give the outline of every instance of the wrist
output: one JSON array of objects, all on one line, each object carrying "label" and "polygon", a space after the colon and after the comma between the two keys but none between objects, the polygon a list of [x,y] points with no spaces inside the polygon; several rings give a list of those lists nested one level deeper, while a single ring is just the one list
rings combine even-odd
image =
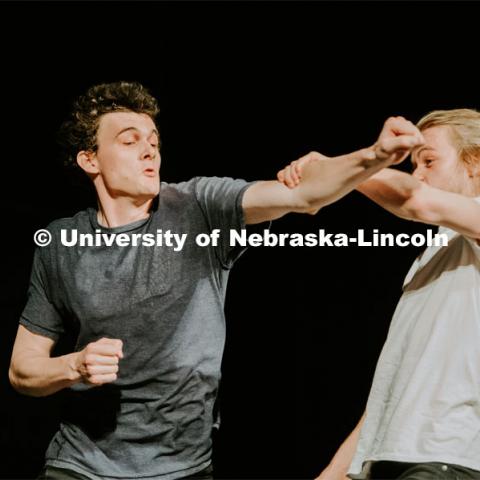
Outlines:
[{"label": "wrist", "polygon": [[379,171],[383,169],[391,166],[397,162],[398,158],[395,157],[395,155],[387,155],[386,153],[382,153],[382,151],[376,143],[375,143],[369,147],[360,150],[360,156],[365,167],[366,168],[370,169],[372,168]]},{"label": "wrist", "polygon": [[387,167],[391,165],[393,160],[392,160],[391,156],[386,155],[382,156],[377,155],[379,152],[377,144],[374,144],[361,150],[360,151],[360,155],[367,168],[377,167],[381,169]]},{"label": "wrist", "polygon": [[82,378],[80,371],[80,352],[73,352],[75,353],[68,354],[64,356],[67,380],[73,385],[73,384],[81,382]]}]

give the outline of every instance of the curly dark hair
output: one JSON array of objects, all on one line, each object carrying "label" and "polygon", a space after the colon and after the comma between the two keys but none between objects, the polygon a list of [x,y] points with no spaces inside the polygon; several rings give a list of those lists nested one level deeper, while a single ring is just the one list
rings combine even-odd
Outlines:
[{"label": "curly dark hair", "polygon": [[119,111],[130,111],[149,115],[154,122],[159,112],[157,100],[152,96],[144,86],[137,82],[120,82],[101,84],[89,88],[86,93],[78,98],[74,103],[69,117],[61,126],[58,133],[58,141],[63,150],[64,162],[67,166],[77,167],[76,157],[79,151],[85,150],[92,151],[97,151],[97,133],[101,116],[107,113]]}]

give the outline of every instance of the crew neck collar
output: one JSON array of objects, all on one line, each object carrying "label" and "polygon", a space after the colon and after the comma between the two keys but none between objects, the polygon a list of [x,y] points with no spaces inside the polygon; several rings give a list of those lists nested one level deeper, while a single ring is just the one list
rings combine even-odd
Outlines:
[{"label": "crew neck collar", "polygon": [[90,207],[88,210],[89,218],[93,228],[96,229],[100,229],[105,232],[116,233],[121,233],[131,231],[139,228],[145,224],[150,220],[152,213],[150,210],[148,217],[143,218],[127,224],[114,227],[106,227],[102,225],[98,222],[97,215],[97,209]]}]

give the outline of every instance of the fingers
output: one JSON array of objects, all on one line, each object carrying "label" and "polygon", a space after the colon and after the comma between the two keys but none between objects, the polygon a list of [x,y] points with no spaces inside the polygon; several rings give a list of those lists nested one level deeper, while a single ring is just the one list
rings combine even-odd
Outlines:
[{"label": "fingers", "polygon": [[113,373],[111,374],[101,374],[92,376],[86,383],[88,383],[92,385],[99,386],[108,383],[114,382],[117,378],[117,374]]},{"label": "fingers", "polygon": [[299,180],[298,176],[294,171],[294,170],[291,163],[284,169],[285,171],[285,180],[286,184],[289,188],[293,188],[298,184]]},{"label": "fingers", "polygon": [[292,188],[296,187],[300,182],[302,174],[302,168],[312,159],[306,159],[304,156],[302,159],[293,161],[286,167],[282,170],[277,173],[277,178],[280,182],[284,183],[287,187]]},{"label": "fingers", "polygon": [[411,122],[402,117],[390,117],[385,123],[375,147],[375,153],[377,157],[389,161],[393,164],[399,163],[405,159],[412,150],[419,146],[423,145],[425,141],[422,134],[418,128]]},{"label": "fingers", "polygon": [[109,345],[108,344],[120,347],[120,349],[123,345],[123,344],[122,340],[118,339],[114,339],[103,337],[102,338],[95,342],[92,343],[105,344]]},{"label": "fingers", "polygon": [[387,154],[391,154],[396,152],[400,150],[410,151],[416,147],[422,145],[423,141],[419,137],[415,135],[401,135],[399,136],[391,137],[383,139],[378,145],[380,151]]},{"label": "fingers", "polygon": [[418,128],[410,121],[400,116],[395,117],[390,117],[385,123],[380,136],[379,139],[386,137],[408,135],[416,138],[419,144],[423,144],[425,141],[422,134]]},{"label": "fingers", "polygon": [[105,365],[91,364],[87,364],[87,368],[86,368],[88,376],[91,377],[97,375],[111,374],[114,373],[116,374],[119,370],[119,368],[118,364],[114,365]]},{"label": "fingers", "polygon": [[91,353],[97,353],[101,355],[115,355],[119,358],[123,358],[123,343],[121,340],[117,339],[101,338],[99,341],[93,342],[87,346],[91,351]]},{"label": "fingers", "polygon": [[289,165],[277,173],[277,179],[282,183],[288,187],[293,188],[297,185],[299,181],[297,173],[293,173],[291,165]]},{"label": "fingers", "polygon": [[117,355],[104,355],[92,353],[88,353],[85,355],[85,359],[88,364],[97,365],[118,365],[118,363],[119,359]]},{"label": "fingers", "polygon": [[87,384],[99,385],[117,380],[117,374],[119,370],[118,359],[116,356],[117,364],[98,364],[92,357],[86,356],[81,366],[80,372],[83,382]]},{"label": "fingers", "polygon": [[291,178],[293,182],[294,182],[296,186],[300,181],[300,176],[301,176],[299,167],[299,163],[297,160],[291,162],[290,167]]},{"label": "fingers", "polygon": [[83,382],[87,384],[99,385],[117,380],[117,374],[119,370],[118,364],[114,365],[105,365],[91,364],[85,363],[83,366],[82,376]]},{"label": "fingers", "polygon": [[116,380],[119,369],[119,361],[123,356],[123,345],[122,340],[103,338],[95,342],[88,344],[79,354],[79,365],[78,370],[84,383],[95,385],[100,385],[111,382]]}]

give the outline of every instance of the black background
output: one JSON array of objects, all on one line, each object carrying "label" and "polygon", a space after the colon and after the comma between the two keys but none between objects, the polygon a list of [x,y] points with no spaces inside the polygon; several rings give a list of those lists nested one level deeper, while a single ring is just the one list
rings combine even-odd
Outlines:
[{"label": "black background", "polygon": [[[93,84],[124,79],[141,81],[159,98],[161,109],[162,179],[173,183],[197,175],[233,176],[249,180],[273,178],[277,170],[312,149],[333,156],[372,144],[388,115],[403,115],[415,122],[433,108],[480,107],[478,73],[478,22],[480,6],[473,2],[303,2],[188,2],[166,3],[94,2],[74,3],[0,3],[1,79],[1,266],[0,477],[5,478],[32,478],[41,467],[44,451],[55,428],[58,397],[30,398],[15,393],[8,384],[7,371],[18,320],[25,301],[33,250],[32,233],[57,217],[68,216],[92,203],[92,197],[69,181],[56,157],[55,134],[73,99]],[[223,425],[215,444],[217,476],[229,478],[308,478],[319,472],[357,421],[364,408],[373,372],[406,273],[419,248],[265,248],[252,248],[238,262],[231,275],[226,307],[228,327],[221,398]],[[292,214],[273,223],[273,232],[317,232],[318,228],[355,235],[357,228],[396,233],[425,232],[427,227],[394,218],[355,192],[313,217]]]}]

